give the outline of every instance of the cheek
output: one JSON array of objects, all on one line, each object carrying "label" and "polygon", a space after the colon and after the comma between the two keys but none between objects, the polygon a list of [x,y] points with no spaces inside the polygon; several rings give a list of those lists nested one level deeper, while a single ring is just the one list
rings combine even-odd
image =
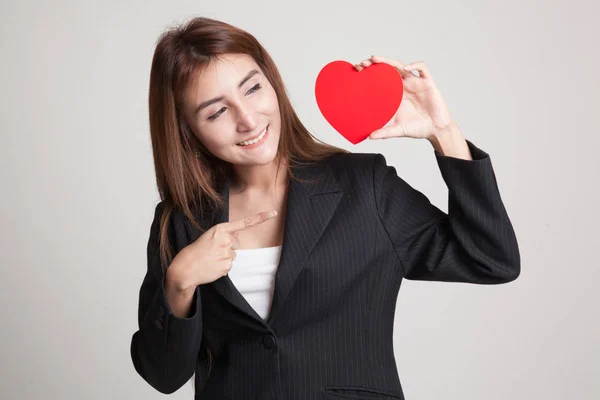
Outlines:
[{"label": "cheek", "polygon": [[214,136],[210,136],[207,140],[207,147],[209,147],[214,149],[218,149],[218,148],[230,146],[233,140],[234,140],[233,137],[230,138],[222,132],[220,133],[215,133]]},{"label": "cheek", "polygon": [[267,95],[267,105],[271,113],[274,114],[279,112],[279,106],[277,96],[274,90],[272,88],[271,90],[268,97]]},{"label": "cheek", "polygon": [[198,130],[196,136],[204,146],[209,150],[213,150],[217,149],[222,146],[226,142],[226,138],[223,134],[223,129],[218,129],[216,125],[214,126],[205,126]]}]

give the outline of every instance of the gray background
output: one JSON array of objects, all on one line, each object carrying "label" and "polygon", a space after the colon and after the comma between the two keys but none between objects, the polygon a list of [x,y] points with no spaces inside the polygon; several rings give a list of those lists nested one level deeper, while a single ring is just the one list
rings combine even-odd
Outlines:
[{"label": "gray background", "polygon": [[[395,323],[395,356],[407,399],[600,399],[600,338],[597,243],[600,201],[598,187],[598,91],[597,8],[591,1],[507,1],[415,2],[389,1],[284,3],[280,1],[105,1],[2,2],[0,9],[1,48],[0,101],[1,162],[0,321],[1,399],[164,399],[135,373],[128,346],[137,326],[138,290],[146,270],[146,245],[157,195],[148,126],[147,99],[150,62],[158,34],[169,26],[199,15],[225,20],[254,34],[272,55],[282,74],[294,106],[307,127],[320,139],[355,152],[382,152],[403,178],[427,195],[433,203],[447,212],[447,191],[428,141],[397,138],[351,145],[326,123],[314,100],[314,82],[321,67],[337,58],[356,63],[374,53],[407,62],[425,61],[465,136],[490,154],[504,201],[518,236],[522,259],[521,278],[507,285],[489,286],[405,281],[400,292]],[[193,399],[190,381],[170,398]]]}]

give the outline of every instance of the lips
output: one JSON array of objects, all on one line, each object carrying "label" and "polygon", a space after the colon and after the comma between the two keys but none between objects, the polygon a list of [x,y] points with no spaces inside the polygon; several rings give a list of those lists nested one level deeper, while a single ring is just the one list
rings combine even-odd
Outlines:
[{"label": "lips", "polygon": [[241,142],[237,143],[237,145],[241,145],[244,142],[248,141],[253,140],[261,136],[267,129],[269,125],[267,125],[264,129],[259,132],[256,136],[246,139]]}]

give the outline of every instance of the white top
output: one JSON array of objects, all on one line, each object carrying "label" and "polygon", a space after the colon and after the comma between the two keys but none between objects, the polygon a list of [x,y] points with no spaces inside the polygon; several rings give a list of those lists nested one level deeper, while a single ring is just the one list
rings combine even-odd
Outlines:
[{"label": "white top", "polygon": [[252,249],[236,249],[236,258],[233,260],[232,267],[228,274],[234,285],[260,317],[265,321],[270,311],[274,288],[274,278],[278,267],[281,254],[282,246],[280,246]]}]

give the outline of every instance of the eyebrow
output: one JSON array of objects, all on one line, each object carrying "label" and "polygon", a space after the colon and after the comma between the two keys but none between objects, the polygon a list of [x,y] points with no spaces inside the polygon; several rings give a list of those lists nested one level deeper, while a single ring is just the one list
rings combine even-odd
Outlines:
[{"label": "eyebrow", "polygon": [[[224,100],[224,96],[220,96],[205,101],[199,104],[194,111],[194,115],[196,115],[203,109],[209,106],[214,103]],[[238,85],[238,88],[240,88],[250,79],[255,75],[260,73],[257,69],[253,69],[246,75]]]}]

